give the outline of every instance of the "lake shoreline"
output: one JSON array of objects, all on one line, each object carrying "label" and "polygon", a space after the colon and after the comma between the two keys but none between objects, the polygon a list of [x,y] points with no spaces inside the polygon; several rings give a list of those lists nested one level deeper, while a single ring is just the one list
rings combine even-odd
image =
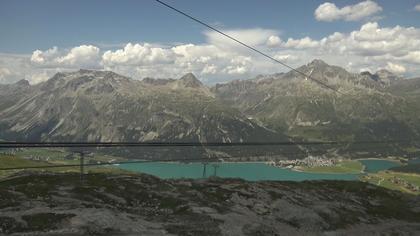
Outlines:
[{"label": "lake shoreline", "polygon": [[[225,167],[233,165],[263,165],[270,168],[274,168],[283,171],[300,174],[307,175],[324,175],[330,177],[339,177],[340,180],[340,175],[346,175],[357,176],[357,180],[361,176],[365,175],[369,173],[366,169],[366,164],[363,163],[363,161],[377,161],[394,162],[400,164],[402,163],[398,160],[387,158],[360,158],[358,159],[346,159],[346,161],[356,161],[361,163],[363,169],[359,172],[349,172],[345,171],[341,172],[327,171],[314,171],[306,170],[294,167],[295,168],[291,168],[276,166],[272,165],[270,161],[222,161],[218,162],[214,161],[206,162],[191,161],[187,162],[177,161],[169,161],[171,162],[162,161],[138,163],[133,163],[136,164],[145,164],[145,163],[161,165],[160,169],[165,169],[164,165],[165,166],[170,166],[174,167],[180,165],[180,167],[188,167],[200,169],[204,171],[204,164],[206,164],[206,168],[210,171],[224,166]],[[119,168],[126,169],[124,166],[118,166]],[[146,172],[147,174],[148,170],[144,170],[140,172]],[[159,173],[155,173],[154,175],[159,176]],[[245,175],[240,173],[239,175],[241,176]],[[136,171],[137,170],[129,169],[132,171]]]},{"label": "lake shoreline", "polygon": [[218,162],[208,163],[205,169],[203,163],[186,163],[172,162],[168,163],[164,162],[157,162],[153,163],[122,164],[118,167],[126,170],[145,173],[157,176],[166,179],[189,178],[203,178],[211,176],[216,176],[224,178],[240,178],[252,181],[266,180],[293,181],[316,180],[330,179],[331,180],[358,180],[358,176],[351,174],[339,174],[341,173],[329,174],[298,172],[288,168],[280,168],[269,165],[265,162]]}]

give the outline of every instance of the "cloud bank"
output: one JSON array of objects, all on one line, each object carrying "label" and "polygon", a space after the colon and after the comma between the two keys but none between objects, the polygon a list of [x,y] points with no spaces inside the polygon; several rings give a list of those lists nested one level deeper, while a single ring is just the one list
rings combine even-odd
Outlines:
[{"label": "cloud bank", "polygon": [[[211,32],[204,32],[206,43],[202,44],[170,44],[164,45],[149,43],[132,42],[113,50],[104,50],[94,45],[82,45],[67,49],[63,49],[55,47],[43,50],[34,50],[31,55],[16,55],[0,54],[0,83],[14,82],[20,79],[27,79],[32,83],[38,83],[48,78],[58,71],[68,71],[80,69],[90,69],[111,70],[136,79],[141,79],[146,77],[169,78],[178,78],[187,72],[193,72],[205,82],[213,83],[235,79],[241,79],[250,78],[258,74],[285,72],[287,69],[239,45]],[[400,75],[411,76],[420,74],[420,29],[413,27],[382,27],[376,22],[366,22],[358,29],[348,33],[336,32],[319,39],[314,39],[308,36],[300,38],[283,38],[279,31],[268,29],[241,29],[227,30],[226,32],[265,52],[281,61],[297,67],[317,58],[324,60],[328,63],[341,66],[353,72],[358,72],[366,70],[373,72],[380,69],[387,69]]]}]

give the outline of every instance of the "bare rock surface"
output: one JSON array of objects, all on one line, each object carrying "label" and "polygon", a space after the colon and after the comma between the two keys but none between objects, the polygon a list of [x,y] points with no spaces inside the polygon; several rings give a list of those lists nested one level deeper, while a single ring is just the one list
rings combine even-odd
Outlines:
[{"label": "bare rock surface", "polygon": [[286,182],[271,181],[249,182],[240,179],[176,180],[164,180],[148,175],[117,175],[91,174],[87,175],[82,185],[77,174],[47,174],[26,173],[15,176],[0,182],[0,234],[9,235],[174,235],[392,235],[415,235],[420,233],[420,212],[415,210],[420,206],[420,198],[360,182],[344,181],[320,181]]}]

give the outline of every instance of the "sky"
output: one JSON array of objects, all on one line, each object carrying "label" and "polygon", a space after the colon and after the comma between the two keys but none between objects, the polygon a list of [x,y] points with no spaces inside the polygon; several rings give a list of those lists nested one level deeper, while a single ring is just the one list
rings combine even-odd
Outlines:
[{"label": "sky", "polygon": [[[118,1],[96,0],[77,0],[71,1],[51,0],[26,1],[22,0],[0,0],[0,83],[12,83],[24,78],[34,84],[44,81],[57,72],[84,69],[111,70],[136,79],[147,77],[166,78],[177,78],[191,71],[201,80],[211,84],[237,79],[248,79],[257,75],[283,72],[287,69],[262,57],[186,18],[152,0],[124,0]],[[319,1],[235,0],[229,1],[163,0],[167,3],[194,16],[291,66],[297,67],[316,59],[322,59],[328,63],[340,66],[355,73],[385,69],[405,77],[420,76],[420,0],[386,1]]]}]

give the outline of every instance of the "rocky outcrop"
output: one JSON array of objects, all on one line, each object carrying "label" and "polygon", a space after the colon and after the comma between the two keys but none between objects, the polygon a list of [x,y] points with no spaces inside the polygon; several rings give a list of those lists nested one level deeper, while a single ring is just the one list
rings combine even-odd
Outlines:
[{"label": "rocky outcrop", "polygon": [[53,235],[57,234],[74,235],[97,235],[101,234],[116,235],[287,235],[377,235],[385,234],[406,235],[415,235],[420,233],[420,199],[361,182],[338,181],[268,182],[248,182],[237,179],[179,180],[163,180],[147,175],[115,175],[91,174],[87,175],[83,184],[79,182],[79,176],[75,174],[29,174],[13,177],[0,183],[0,234],[29,235]]}]

